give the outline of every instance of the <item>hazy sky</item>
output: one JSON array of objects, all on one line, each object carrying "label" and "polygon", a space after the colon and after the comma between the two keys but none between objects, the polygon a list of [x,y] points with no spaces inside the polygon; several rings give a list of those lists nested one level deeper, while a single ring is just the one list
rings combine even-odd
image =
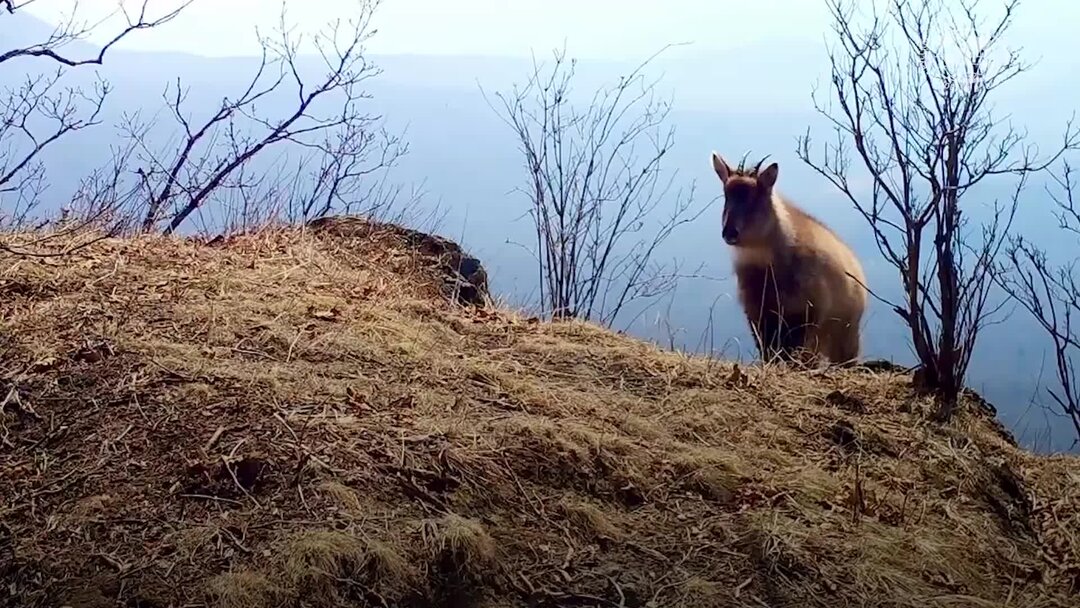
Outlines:
[{"label": "hazy sky", "polygon": [[[810,0],[592,0],[383,0],[377,14],[378,35],[371,45],[373,50],[393,53],[523,55],[568,43],[576,55],[600,58],[623,58],[656,49],[670,42],[692,42],[695,50],[719,50],[766,38],[799,38],[820,40],[826,22],[822,2]],[[210,55],[248,54],[254,47],[253,28],[258,23],[271,26],[276,20],[281,0],[196,0],[175,23],[152,34],[133,36],[124,48],[146,50],[181,50]],[[333,19],[354,14],[359,0],[285,0],[291,19],[304,31],[319,27]],[[28,10],[49,20],[72,10],[73,0],[36,0]],[[82,0],[77,14],[96,21],[117,6],[111,0]],[[163,12],[180,0],[151,0],[153,6]]]},{"label": "hazy sky", "polygon": [[[369,47],[378,53],[511,55],[525,56],[565,44],[578,58],[633,59],[649,54],[668,43],[688,42],[692,45],[675,52],[713,53],[763,41],[821,43],[829,21],[824,0],[551,0],[382,0],[375,21],[378,33]],[[283,2],[288,7],[290,20],[302,32],[315,31],[336,18],[355,16],[359,0],[196,0],[178,19],[164,28],[129,37],[121,47],[132,50],[182,51],[211,56],[253,54],[257,49],[254,32],[256,26],[269,27],[275,25]],[[1080,54],[1080,48],[1071,29],[1080,16],[1080,4],[1071,0],[1024,0],[1009,39],[1026,47],[1028,58]],[[51,22],[78,6],[77,13],[84,20],[98,21],[117,7],[117,0],[34,0],[27,10]],[[157,11],[166,11],[184,0],[148,0]],[[989,11],[1002,4],[993,0],[982,0]],[[142,0],[121,0],[129,6],[138,6]]]}]

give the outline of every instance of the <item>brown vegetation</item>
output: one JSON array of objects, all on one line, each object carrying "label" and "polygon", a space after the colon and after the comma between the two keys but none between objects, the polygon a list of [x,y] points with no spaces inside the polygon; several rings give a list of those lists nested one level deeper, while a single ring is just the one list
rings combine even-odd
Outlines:
[{"label": "brown vegetation", "polygon": [[446,300],[441,283],[394,233],[353,241],[292,230],[237,237],[215,247],[163,235],[100,241],[62,259],[0,254],[0,604],[11,606],[468,606],[1065,606],[1080,588],[1080,488],[1075,457],[1038,457],[1015,447],[974,399],[965,399],[949,426],[928,422],[930,406],[901,375],[862,369],[799,373],[773,367],[749,369],[669,352],[578,321],[546,323],[491,308],[461,307]]}]

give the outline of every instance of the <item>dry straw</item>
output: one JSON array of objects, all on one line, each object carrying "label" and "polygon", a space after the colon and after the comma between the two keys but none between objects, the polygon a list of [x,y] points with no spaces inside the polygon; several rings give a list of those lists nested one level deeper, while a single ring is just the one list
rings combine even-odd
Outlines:
[{"label": "dry straw", "polygon": [[52,606],[93,596],[108,605],[211,605],[242,608],[281,606],[429,605],[451,596],[461,605],[700,606],[1066,606],[1080,587],[1080,468],[1075,457],[1039,457],[1014,447],[974,400],[950,426],[933,425],[905,375],[861,369],[815,373],[733,366],[676,354],[585,324],[542,324],[509,311],[464,309],[448,302],[431,265],[387,231],[352,240],[281,230],[240,237],[215,246],[156,237],[96,242],[63,258],[0,256],[0,571],[10,605]]}]

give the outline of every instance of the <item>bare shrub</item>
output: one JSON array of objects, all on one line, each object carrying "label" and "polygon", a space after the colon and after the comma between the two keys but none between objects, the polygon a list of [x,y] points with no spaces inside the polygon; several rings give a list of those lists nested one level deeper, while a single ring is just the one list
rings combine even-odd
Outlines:
[{"label": "bare shrub", "polygon": [[499,95],[496,111],[514,133],[525,162],[529,185],[521,190],[528,196],[535,233],[541,304],[553,318],[578,318],[610,325],[629,302],[655,299],[674,288],[678,266],[659,262],[656,254],[664,242],[681,226],[695,220],[709,205],[694,207],[694,183],[684,190],[676,187],[677,172],[665,173],[662,163],[674,145],[674,128],[666,125],[671,103],[657,98],[656,83],[644,75],[651,58],[614,82],[583,98],[573,90],[576,62],[559,50],[550,66],[535,62],[527,82]]},{"label": "bare shrub", "polygon": [[[161,17],[149,19],[145,2],[137,16],[121,11],[128,26],[87,57],[65,56],[66,44],[84,37],[91,30],[71,22],[62,25],[45,41],[1,53],[0,61],[47,59],[59,65],[55,74],[28,75],[23,84],[8,91],[0,106],[0,225],[10,227],[61,226],[66,236],[83,228],[96,228],[95,236],[151,231],[169,233],[197,228],[205,232],[238,232],[279,221],[300,222],[335,213],[352,213],[388,220],[402,220],[419,203],[419,195],[389,182],[389,171],[408,150],[402,138],[387,131],[382,117],[370,111],[367,84],[382,71],[366,57],[366,44],[374,33],[371,22],[381,0],[358,0],[350,18],[337,20],[308,38],[296,33],[283,7],[276,31],[258,37],[262,52],[250,76],[240,89],[209,106],[189,101],[192,92],[179,77],[164,89],[163,112],[145,115],[142,108],[125,113],[118,127],[120,138],[105,162],[80,180],[72,199],[60,208],[58,217],[30,226],[48,182],[43,150],[76,132],[98,126],[111,85],[99,76],[89,92],[77,87],[61,88],[63,72],[80,66],[101,64],[108,50],[131,32],[151,28],[175,18],[188,2]],[[9,15],[29,3],[4,3]],[[70,252],[70,248],[47,252],[48,256]],[[19,253],[34,252],[24,246]]]},{"label": "bare shrub", "polygon": [[[206,223],[244,229],[275,219],[308,220],[335,212],[376,212],[396,201],[397,190],[387,189],[381,178],[407,150],[406,144],[383,128],[382,117],[368,112],[365,103],[371,98],[364,85],[382,71],[366,58],[365,45],[374,33],[370,23],[381,0],[359,0],[352,18],[334,21],[310,41],[319,65],[313,67],[302,60],[303,37],[293,34],[283,9],[279,26],[272,36],[260,36],[262,55],[256,69],[241,91],[223,99],[209,117],[199,120],[187,107],[188,91],[179,80],[167,88],[162,98],[181,134],[178,139],[156,147],[150,134],[156,123],[131,114],[122,126],[124,137],[133,145],[145,202],[139,228],[145,231],[175,232],[199,214]],[[260,169],[252,162],[276,149],[298,152],[300,159],[289,168],[288,156]],[[263,112],[260,107],[276,104],[287,109]]]},{"label": "bare shrub", "polygon": [[[862,215],[873,232],[881,254],[897,270],[903,289],[902,302],[887,302],[910,328],[914,350],[921,366],[918,374],[921,386],[940,397],[939,419],[951,418],[981,329],[998,319],[1005,298],[996,298],[993,288],[999,255],[1007,240],[1023,187],[1031,174],[1042,171],[1080,140],[1070,122],[1061,143],[1052,153],[1040,156],[1024,135],[993,110],[992,100],[1000,89],[1029,68],[1018,52],[1006,46],[1006,36],[1015,16],[1016,0],[1003,2],[1001,11],[988,21],[980,3],[937,0],[887,0],[867,3],[844,0],[825,0],[832,14],[834,47],[830,48],[832,103],[822,103],[815,94],[815,108],[833,124],[835,138],[814,154],[809,133],[799,141],[798,156],[835,186]],[[986,187],[1009,188],[1009,199],[980,207]],[[857,184],[869,177],[869,192],[863,192]]]},{"label": "bare shrub", "polygon": [[[1052,262],[1046,251],[1033,240],[1022,235],[1011,235],[1007,247],[1007,258],[999,281],[1005,290],[1029,312],[1048,336],[1052,344],[1056,387],[1048,389],[1048,395],[1077,434],[1075,445],[1080,442],[1080,381],[1076,365],[1080,350],[1080,274],[1077,258],[1058,264]],[[1060,192],[1051,192],[1059,227],[1066,238],[1071,238],[1073,247],[1080,247],[1080,207],[1076,197],[1078,186],[1073,168],[1066,163],[1060,176],[1055,176],[1054,181]]]},{"label": "bare shrub", "polygon": [[[152,29],[171,21],[189,5],[190,1],[183,2],[157,16],[150,15],[149,0],[143,0],[136,12],[128,11],[124,3],[118,3],[117,13],[127,22],[110,36],[106,43],[91,53],[77,53],[70,47],[105,26],[80,22],[75,9],[42,40],[0,44],[0,65],[11,67],[21,63],[26,65],[26,73],[15,85],[7,87],[0,95],[0,229],[20,228],[42,220],[36,214],[49,182],[43,155],[60,141],[101,124],[101,114],[113,87],[99,76],[89,88],[65,85],[65,77],[70,71],[83,68],[92,69],[103,64],[109,51],[117,44],[137,31]],[[10,20],[35,0],[6,0],[0,3],[0,33],[15,25]],[[89,192],[105,186],[106,175],[89,176],[80,189],[81,196],[94,198]],[[94,221],[102,219],[95,213],[87,218]]]}]

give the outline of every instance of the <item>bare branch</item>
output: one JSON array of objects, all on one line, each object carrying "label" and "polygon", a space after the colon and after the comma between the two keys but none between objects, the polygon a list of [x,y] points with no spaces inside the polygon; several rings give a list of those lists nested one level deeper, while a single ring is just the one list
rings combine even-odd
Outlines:
[{"label": "bare branch", "polygon": [[0,150],[6,151],[0,158],[0,193],[16,191],[22,188],[13,184],[19,175],[35,164],[43,151],[49,146],[70,133],[97,125],[109,88],[105,81],[97,80],[92,91],[87,93],[80,88],[70,88],[56,92],[61,73],[48,76],[27,77],[19,88],[8,92],[0,101]]},{"label": "bare branch", "polygon": [[[121,1],[113,15],[122,15],[126,21],[126,25],[97,50],[97,55],[79,58],[67,55],[62,52],[63,47],[85,38],[95,27],[87,25],[74,23],[79,3],[74,3],[73,9],[68,20],[57,26],[45,41],[19,48],[15,48],[0,52],[0,64],[19,58],[46,58],[67,67],[76,67],[90,65],[101,65],[110,49],[134,32],[154,28],[169,22],[178,16],[194,0],[186,0],[173,10],[155,18],[148,17],[147,12],[149,0],[143,1],[137,14],[131,14]],[[8,14],[13,14],[32,2],[26,1],[19,3],[5,0],[4,7]]]}]

